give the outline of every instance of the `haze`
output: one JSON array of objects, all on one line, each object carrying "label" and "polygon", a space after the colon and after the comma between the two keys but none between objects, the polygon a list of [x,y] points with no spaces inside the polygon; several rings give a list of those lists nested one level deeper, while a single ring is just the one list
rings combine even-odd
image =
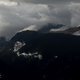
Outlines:
[{"label": "haze", "polygon": [[80,25],[80,1],[78,0],[0,0],[0,36],[4,36],[8,38],[10,38],[14,35],[19,31],[26,27],[30,26],[31,25],[37,25],[37,26],[41,24],[42,24],[41,26],[50,22],[50,23],[63,24],[70,26],[70,27]]}]

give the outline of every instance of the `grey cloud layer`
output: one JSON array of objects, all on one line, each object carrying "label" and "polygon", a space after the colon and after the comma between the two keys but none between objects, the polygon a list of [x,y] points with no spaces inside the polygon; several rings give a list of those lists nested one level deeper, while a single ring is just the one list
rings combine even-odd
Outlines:
[{"label": "grey cloud layer", "polygon": [[49,3],[47,4],[52,3],[60,3],[73,2],[80,2],[80,0],[0,0],[1,1],[13,1],[24,2],[37,3],[44,3],[42,4],[47,3]]},{"label": "grey cloud layer", "polygon": [[[4,3],[3,1],[0,5],[0,36],[5,36],[10,37],[16,33],[18,31],[30,25],[34,24],[38,25],[42,24],[43,25],[49,22],[56,23],[60,23],[68,25],[79,25],[80,23],[80,3],[73,3],[72,1],[72,3],[60,5],[56,4],[57,5],[53,4],[54,5],[50,4],[52,5],[48,4],[50,5],[46,4],[40,4],[28,3],[24,3],[20,2],[19,5],[16,1],[15,3],[10,2],[10,4],[8,1],[8,3],[4,1]],[[33,0],[29,0],[31,1]],[[5,4],[6,3],[8,4]]]},{"label": "grey cloud layer", "polygon": [[39,3],[59,3],[72,2],[80,2],[80,0],[9,0],[12,1],[20,1],[24,2],[22,1],[26,2]]}]

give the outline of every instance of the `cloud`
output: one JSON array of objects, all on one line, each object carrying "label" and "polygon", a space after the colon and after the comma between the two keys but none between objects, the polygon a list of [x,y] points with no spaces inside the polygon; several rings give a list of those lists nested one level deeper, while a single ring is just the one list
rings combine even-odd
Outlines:
[{"label": "cloud", "polygon": [[80,0],[0,0],[1,1],[11,1],[20,2],[33,3],[46,4],[51,4],[58,3],[59,4],[64,3],[75,2],[79,3],[80,1]]},{"label": "cloud", "polygon": [[41,4],[39,3],[44,4],[50,4],[59,3],[57,4],[65,3],[74,2],[78,2],[76,3],[80,2],[80,0],[8,0],[11,1],[16,1],[21,2],[25,2],[29,3],[27,2],[32,3],[38,3]]},{"label": "cloud", "polygon": [[[26,26],[33,24],[38,24],[43,23],[43,24],[48,21],[47,16],[48,11],[49,13],[48,5],[36,4],[37,5],[33,4],[29,3],[31,4],[22,3],[18,4],[16,2],[13,6],[13,4],[7,5],[3,3],[3,4],[0,5],[0,17],[1,15],[0,20],[0,28],[1,32],[0,30],[0,36],[7,36],[7,37],[11,36],[19,30],[24,28]],[[5,31],[6,29],[6,33]]]},{"label": "cloud", "polygon": [[72,16],[71,22],[72,26],[80,25],[80,3],[71,3],[71,5],[69,5]]},{"label": "cloud", "polygon": [[[80,19],[79,15],[80,13],[80,3],[77,3],[71,2],[68,4],[54,4],[53,2],[60,2],[57,0],[58,1],[54,0],[49,0],[52,1],[52,3],[50,4],[39,4],[41,3],[35,4],[35,1],[39,1],[37,0],[27,0],[27,2],[30,1],[30,3],[24,3],[23,0],[21,1],[23,2],[16,2],[16,0],[15,1],[11,0],[0,0],[0,36],[7,36],[7,38],[11,38],[16,32],[28,26],[33,25],[43,25],[50,22],[53,23],[61,23],[67,25],[79,25],[80,21],[79,23]],[[48,0],[40,0],[43,1],[50,1]],[[64,0],[60,0],[62,1]]]}]

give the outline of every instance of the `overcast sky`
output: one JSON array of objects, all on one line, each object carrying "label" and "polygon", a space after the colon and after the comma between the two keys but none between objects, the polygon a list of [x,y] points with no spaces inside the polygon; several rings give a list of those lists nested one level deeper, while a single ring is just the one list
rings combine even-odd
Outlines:
[{"label": "overcast sky", "polygon": [[30,25],[35,24],[33,25],[38,25],[42,24],[43,25],[50,22],[52,23],[56,23],[59,24],[59,23],[71,26],[75,26],[80,25],[80,0],[0,0],[0,36],[4,36],[11,37],[18,31]]}]

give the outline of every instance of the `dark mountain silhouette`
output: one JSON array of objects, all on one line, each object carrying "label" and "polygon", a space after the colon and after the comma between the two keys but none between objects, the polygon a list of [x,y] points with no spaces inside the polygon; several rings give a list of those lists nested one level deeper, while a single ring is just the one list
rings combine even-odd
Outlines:
[{"label": "dark mountain silhouette", "polygon": [[51,29],[57,29],[62,27],[66,25],[60,24],[56,24],[48,23],[48,24],[43,26],[39,31],[40,32],[50,32]]},{"label": "dark mountain silhouette", "polygon": [[72,27],[66,30],[64,30],[65,33],[72,34],[78,31],[80,31],[80,26],[76,27]]},{"label": "dark mountain silhouette", "polygon": [[22,32],[27,30],[32,31],[36,31],[44,33],[48,33],[49,32],[53,29],[58,29],[64,27],[62,26],[66,26],[62,24],[57,24],[50,23],[46,24],[37,26],[39,25],[32,25],[28,26],[18,32]]},{"label": "dark mountain silhouette", "polygon": [[[57,33],[62,33],[69,34],[73,34],[78,31],[80,31],[80,26],[76,26],[78,27],[71,27],[67,29],[59,31],[55,31],[56,34]],[[53,32],[54,32],[54,31],[50,31]]]},{"label": "dark mountain silhouette", "polygon": [[[43,50],[41,49],[45,50],[46,53],[48,51],[49,54],[52,50],[52,55],[53,53],[53,48],[54,50],[55,53],[54,54],[56,55],[58,53],[59,56],[60,55],[64,53],[64,55],[67,54],[67,55],[71,55],[71,54],[71,53],[72,53],[72,56],[73,55],[75,55],[78,54],[76,55],[80,55],[75,52],[79,52],[78,48],[79,50],[80,41],[80,37],[74,36],[70,34],[58,33],[42,33],[34,31],[26,31],[19,33],[15,35],[16,36],[12,38],[11,42],[15,42],[14,43],[17,41],[25,42],[26,43],[26,47],[28,48],[27,46],[29,46],[29,48],[31,47],[30,51],[31,49],[35,50],[36,48],[39,49]],[[70,53],[68,53],[67,49],[68,50],[69,48],[69,51]],[[57,53],[59,52],[58,51],[60,51],[62,52]],[[55,51],[57,51],[57,52],[56,53]],[[73,54],[74,53],[76,53],[74,54]]]},{"label": "dark mountain silhouette", "polygon": [[[70,34],[60,33],[43,33],[35,31],[22,31],[24,32],[17,33],[8,43],[5,47],[5,48],[0,54],[0,71],[3,75],[5,79],[8,78],[8,80],[12,80],[16,79],[21,80],[34,80],[32,79],[39,80],[67,80],[80,79],[79,73],[80,71],[80,38],[79,36],[75,36]],[[25,45],[21,47],[16,51],[14,51],[14,47],[16,43],[16,46],[20,44],[21,46],[23,43],[25,43]],[[25,53],[24,55],[22,54]]]}]

